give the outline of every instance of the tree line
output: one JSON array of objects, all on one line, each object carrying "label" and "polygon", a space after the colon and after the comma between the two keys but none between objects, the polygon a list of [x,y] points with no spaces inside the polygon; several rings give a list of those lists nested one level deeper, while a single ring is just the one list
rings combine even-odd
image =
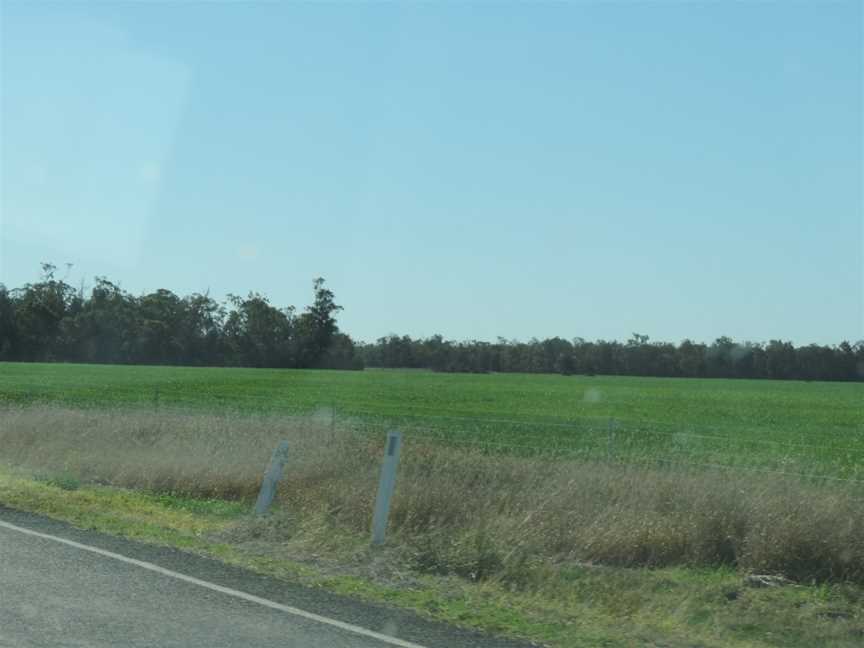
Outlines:
[{"label": "tree line", "polygon": [[43,263],[41,280],[10,291],[0,283],[0,360],[20,361],[268,367],[281,368],[362,368],[362,359],[353,340],[339,330],[335,316],[341,309],[322,278],[314,279],[314,302],[299,314],[293,306],[278,309],[263,295],[252,291],[245,297],[230,295],[225,302],[218,302],[207,294],[196,293],[183,298],[164,288],[136,297],[103,277],[98,277],[88,295],[56,277],[56,266]]},{"label": "tree line", "polygon": [[647,335],[634,334],[627,342],[553,338],[524,342],[500,338],[495,342],[446,340],[438,334],[421,340],[392,334],[369,344],[358,342],[339,329],[336,317],[341,308],[321,277],[313,281],[313,302],[300,313],[293,306],[278,308],[256,291],[244,297],[231,295],[221,303],[206,294],[196,293],[183,297],[164,289],[135,297],[104,277],[97,277],[89,293],[57,278],[55,265],[43,263],[41,280],[10,291],[0,283],[0,361],[22,361],[292,368],[414,368],[448,372],[511,372],[686,377],[753,378],[854,381],[864,380],[864,342],[797,346],[782,340],[738,343],[725,336],[707,344],[685,340],[679,344],[650,341]]},{"label": "tree line", "polygon": [[524,342],[501,339],[494,343],[479,341],[458,342],[445,340],[439,335],[423,339],[392,335],[362,347],[363,362],[370,367],[424,368],[450,372],[513,372],[674,377],[756,378],[843,381],[864,381],[864,340],[853,344],[843,342],[835,346],[806,345],[796,347],[791,342],[772,340],[766,344],[750,342],[738,343],[727,337],[720,337],[710,345],[686,340],[677,345],[665,342],[651,342],[646,335],[634,334],[627,342],[554,338]]}]

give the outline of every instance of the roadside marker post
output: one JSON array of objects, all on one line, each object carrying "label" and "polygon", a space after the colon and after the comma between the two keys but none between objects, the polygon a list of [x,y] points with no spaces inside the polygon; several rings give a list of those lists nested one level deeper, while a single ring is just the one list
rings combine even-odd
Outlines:
[{"label": "roadside marker post", "polygon": [[379,545],[384,544],[391,500],[394,491],[401,444],[401,432],[388,432],[384,458],[382,464],[378,490],[372,524],[372,545]]},{"label": "roadside marker post", "polygon": [[288,457],[288,441],[282,440],[272,454],[271,460],[263,479],[261,487],[255,507],[255,515],[264,515],[269,508],[275,496],[277,484],[282,475],[283,469]]}]

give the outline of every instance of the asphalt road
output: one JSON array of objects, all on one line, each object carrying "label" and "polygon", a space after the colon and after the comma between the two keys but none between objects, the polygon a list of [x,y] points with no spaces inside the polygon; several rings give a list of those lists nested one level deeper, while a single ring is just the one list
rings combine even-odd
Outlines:
[{"label": "asphalt road", "polygon": [[[56,521],[0,507],[0,522],[54,537],[41,537],[0,525],[0,648],[69,646],[95,648],[111,646],[142,647],[224,647],[243,646],[293,648],[391,648],[395,646],[506,648],[524,648],[528,645],[476,634],[429,622],[409,613],[372,605],[254,574],[183,552],[151,546],[72,528]],[[64,544],[55,538],[85,545],[81,547]]]}]

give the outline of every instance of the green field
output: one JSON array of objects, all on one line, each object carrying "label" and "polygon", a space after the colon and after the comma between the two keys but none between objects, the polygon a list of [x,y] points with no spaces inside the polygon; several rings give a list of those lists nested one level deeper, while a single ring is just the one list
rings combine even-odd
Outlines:
[{"label": "green field", "polygon": [[835,383],[503,374],[473,375],[401,370],[369,370],[362,372],[0,363],[0,405],[55,404],[80,408],[160,408],[222,413],[334,416],[334,424],[374,430],[398,424],[408,435],[436,437],[453,444],[475,445],[502,452],[542,452],[575,457],[632,462],[651,461],[775,471],[864,481],[864,383]]}]

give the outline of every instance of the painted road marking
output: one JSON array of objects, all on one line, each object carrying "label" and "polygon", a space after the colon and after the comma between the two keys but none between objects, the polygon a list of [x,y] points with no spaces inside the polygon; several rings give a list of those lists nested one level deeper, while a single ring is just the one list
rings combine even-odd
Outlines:
[{"label": "painted road marking", "polygon": [[309,620],[377,640],[383,643],[401,648],[426,648],[421,645],[386,635],[358,626],[282,604],[276,602],[167,569],[152,563],[131,558],[109,551],[63,538],[35,531],[0,521],[0,527],[28,535],[52,541],[148,570],[169,577],[201,587]]}]

